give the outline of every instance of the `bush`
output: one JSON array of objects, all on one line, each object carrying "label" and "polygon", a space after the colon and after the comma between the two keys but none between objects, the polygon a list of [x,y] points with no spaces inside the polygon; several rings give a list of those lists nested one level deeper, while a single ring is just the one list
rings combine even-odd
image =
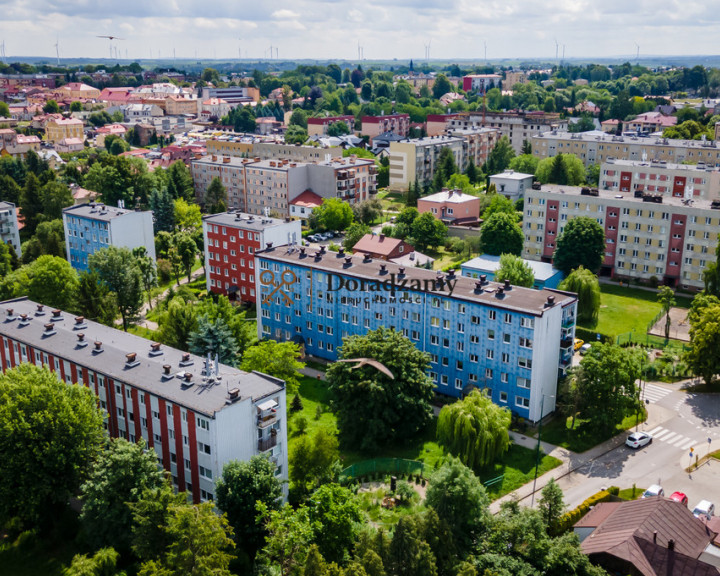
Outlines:
[{"label": "bush", "polygon": [[315,417],[316,420],[318,420],[321,418],[323,411],[321,406],[319,404],[316,408]]},{"label": "bush", "polygon": [[417,497],[417,493],[408,482],[403,481],[399,481],[397,487],[396,492],[397,496],[400,500],[403,505],[411,505],[413,501]]},{"label": "bush", "polygon": [[604,490],[595,494],[587,499],[576,508],[566,513],[560,518],[559,525],[559,529],[560,533],[566,532],[572,528],[574,524],[587,514],[591,508],[600,503],[609,501],[611,496],[610,490]]},{"label": "bush", "polygon": [[381,234],[382,234],[388,237],[392,237],[394,231],[394,227],[391,225],[384,225],[381,230]]},{"label": "bush", "polygon": [[620,491],[620,488],[616,486],[609,486],[606,491],[611,495],[616,496],[618,496]]},{"label": "bush", "polygon": [[306,418],[303,416],[299,416],[295,421],[296,428],[299,434],[303,435],[306,431],[308,423]]},{"label": "bush", "polygon": [[302,410],[303,409],[303,405],[302,400],[299,394],[295,394],[295,395],[291,403],[291,412],[297,412]]},{"label": "bush", "polygon": [[160,258],[156,261],[158,281],[162,284],[164,284],[170,281],[172,277],[172,266],[169,260]]}]

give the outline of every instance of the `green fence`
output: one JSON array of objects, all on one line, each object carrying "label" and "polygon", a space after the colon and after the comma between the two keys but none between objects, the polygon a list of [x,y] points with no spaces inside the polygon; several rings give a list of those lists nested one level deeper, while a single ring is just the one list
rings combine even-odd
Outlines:
[{"label": "green fence", "polygon": [[381,458],[358,462],[348,467],[341,472],[340,477],[341,481],[377,474],[384,474],[403,475],[416,474],[423,475],[425,466],[423,462],[417,461],[393,458]]},{"label": "green fence", "polygon": [[621,346],[625,345],[636,344],[642,345],[659,349],[673,349],[679,352],[690,350],[690,346],[679,341],[671,339],[669,341],[657,336],[646,334],[636,334],[630,331],[629,333],[621,334],[616,337],[616,343]]}]

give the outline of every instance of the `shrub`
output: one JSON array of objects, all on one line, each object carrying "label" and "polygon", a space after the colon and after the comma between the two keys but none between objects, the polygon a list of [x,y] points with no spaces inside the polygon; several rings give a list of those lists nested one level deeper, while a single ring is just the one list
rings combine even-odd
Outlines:
[{"label": "shrub", "polygon": [[584,501],[576,508],[566,513],[560,518],[559,527],[560,534],[570,529],[578,521],[594,506],[600,503],[610,500],[611,493],[606,489],[595,494]]},{"label": "shrub", "polygon": [[291,412],[297,412],[303,409],[303,405],[302,400],[299,394],[295,394],[295,395],[291,403]]},{"label": "shrub", "polygon": [[306,418],[303,416],[299,416],[295,421],[296,428],[299,434],[303,435],[306,431],[308,423]]},{"label": "shrub", "polygon": [[616,486],[611,486],[607,488],[607,492],[612,495],[614,496],[618,496],[619,494],[620,488]]},{"label": "shrub", "polygon": [[316,420],[318,420],[321,418],[323,411],[322,412],[322,408],[319,404],[316,408],[315,417]]},{"label": "shrub", "polygon": [[159,282],[163,284],[169,282],[171,279],[172,270],[172,266],[169,260],[160,258],[156,262],[157,270],[157,274]]}]

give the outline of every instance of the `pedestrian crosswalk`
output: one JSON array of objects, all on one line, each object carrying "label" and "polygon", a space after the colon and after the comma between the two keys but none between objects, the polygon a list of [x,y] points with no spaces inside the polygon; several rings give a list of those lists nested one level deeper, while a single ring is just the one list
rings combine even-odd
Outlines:
[{"label": "pedestrian crosswalk", "polygon": [[673,446],[681,450],[685,450],[698,443],[698,441],[659,426],[648,432],[652,437],[654,441],[661,441]]},{"label": "pedestrian crosswalk", "polygon": [[643,400],[647,400],[651,403],[655,403],[657,402],[672,392],[673,391],[664,387],[648,383],[643,384],[643,390],[641,396]]}]

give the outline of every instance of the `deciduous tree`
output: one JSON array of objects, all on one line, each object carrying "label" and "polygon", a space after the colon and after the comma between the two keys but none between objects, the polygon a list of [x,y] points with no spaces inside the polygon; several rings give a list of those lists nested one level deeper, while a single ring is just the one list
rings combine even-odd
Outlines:
[{"label": "deciduous tree", "polygon": [[122,318],[123,328],[127,332],[128,325],[136,321],[143,303],[143,293],[141,273],[135,258],[130,250],[123,247],[109,246],[98,251],[88,257],[89,271],[97,274],[101,280],[115,296],[118,309]]},{"label": "deciduous tree", "polygon": [[563,233],[558,237],[553,258],[553,264],[567,276],[572,270],[582,266],[593,273],[598,273],[603,260],[605,248],[605,237],[603,227],[594,219],[583,215],[569,220],[565,226]]},{"label": "deciduous tree", "polygon": [[446,225],[429,212],[425,212],[417,217],[414,221],[410,230],[413,241],[421,250],[429,246],[436,247],[440,245],[445,239],[448,233],[448,229]]},{"label": "deciduous tree", "polygon": [[486,253],[494,255],[499,255],[507,253],[519,256],[522,252],[524,237],[515,216],[504,212],[494,214],[485,220],[481,229],[481,236],[482,248]]},{"label": "deciduous tree", "polygon": [[711,305],[703,308],[691,318],[690,339],[690,348],[685,357],[694,374],[700,375],[708,386],[712,384],[714,378],[720,371],[720,355],[718,351],[720,347],[720,305]]},{"label": "deciduous tree", "polygon": [[353,210],[349,204],[337,198],[324,199],[322,205],[315,209],[314,214],[317,220],[318,227],[322,230],[344,230],[353,222]]},{"label": "deciduous tree", "polygon": [[578,303],[577,314],[578,320],[585,322],[593,323],[597,322],[601,301],[601,292],[599,282],[597,276],[590,271],[581,266],[573,271],[559,284],[559,289],[576,293],[578,297]]},{"label": "deciduous tree", "polygon": [[509,280],[512,285],[532,288],[535,280],[533,270],[529,264],[520,257],[510,254],[502,254],[500,258],[500,265],[495,275],[495,280],[499,282]]},{"label": "deciduous tree", "polygon": [[79,385],[68,385],[46,368],[40,368],[30,363],[24,363],[0,375],[0,476],[4,479],[0,484],[0,520],[3,524],[11,518],[18,517],[30,527],[53,519],[59,508],[65,506],[72,495],[77,492],[93,459],[99,451],[103,437],[103,417],[94,393],[89,388]]},{"label": "deciduous tree", "polygon": [[437,436],[439,443],[446,447],[450,453],[455,454],[468,468],[477,469],[487,467],[508,450],[510,441],[508,431],[511,420],[510,410],[496,405],[480,390],[475,389],[462,400],[443,407],[440,413],[437,426]]},{"label": "deciduous tree", "polygon": [[297,440],[289,458],[290,470],[290,479],[301,494],[321,484],[335,480],[335,469],[340,457],[338,447],[338,442],[336,436],[320,428],[312,438],[305,435]]},{"label": "deciduous tree", "polygon": [[341,442],[367,451],[371,451],[386,443],[413,437],[428,424],[431,413],[430,402],[434,386],[426,371],[429,365],[429,357],[417,349],[413,343],[399,332],[381,327],[362,336],[351,336],[344,339],[340,357],[344,360],[369,358],[379,362],[391,372],[392,378],[371,364],[357,366],[352,362],[336,362],[326,371],[333,410],[337,416]]},{"label": "deciduous tree", "polygon": [[263,340],[245,350],[240,368],[248,372],[255,370],[285,380],[287,389],[292,393],[296,391],[299,384],[298,378],[300,369],[304,368],[305,364],[299,361],[301,354],[299,345],[293,342],[277,342],[273,340]]}]

